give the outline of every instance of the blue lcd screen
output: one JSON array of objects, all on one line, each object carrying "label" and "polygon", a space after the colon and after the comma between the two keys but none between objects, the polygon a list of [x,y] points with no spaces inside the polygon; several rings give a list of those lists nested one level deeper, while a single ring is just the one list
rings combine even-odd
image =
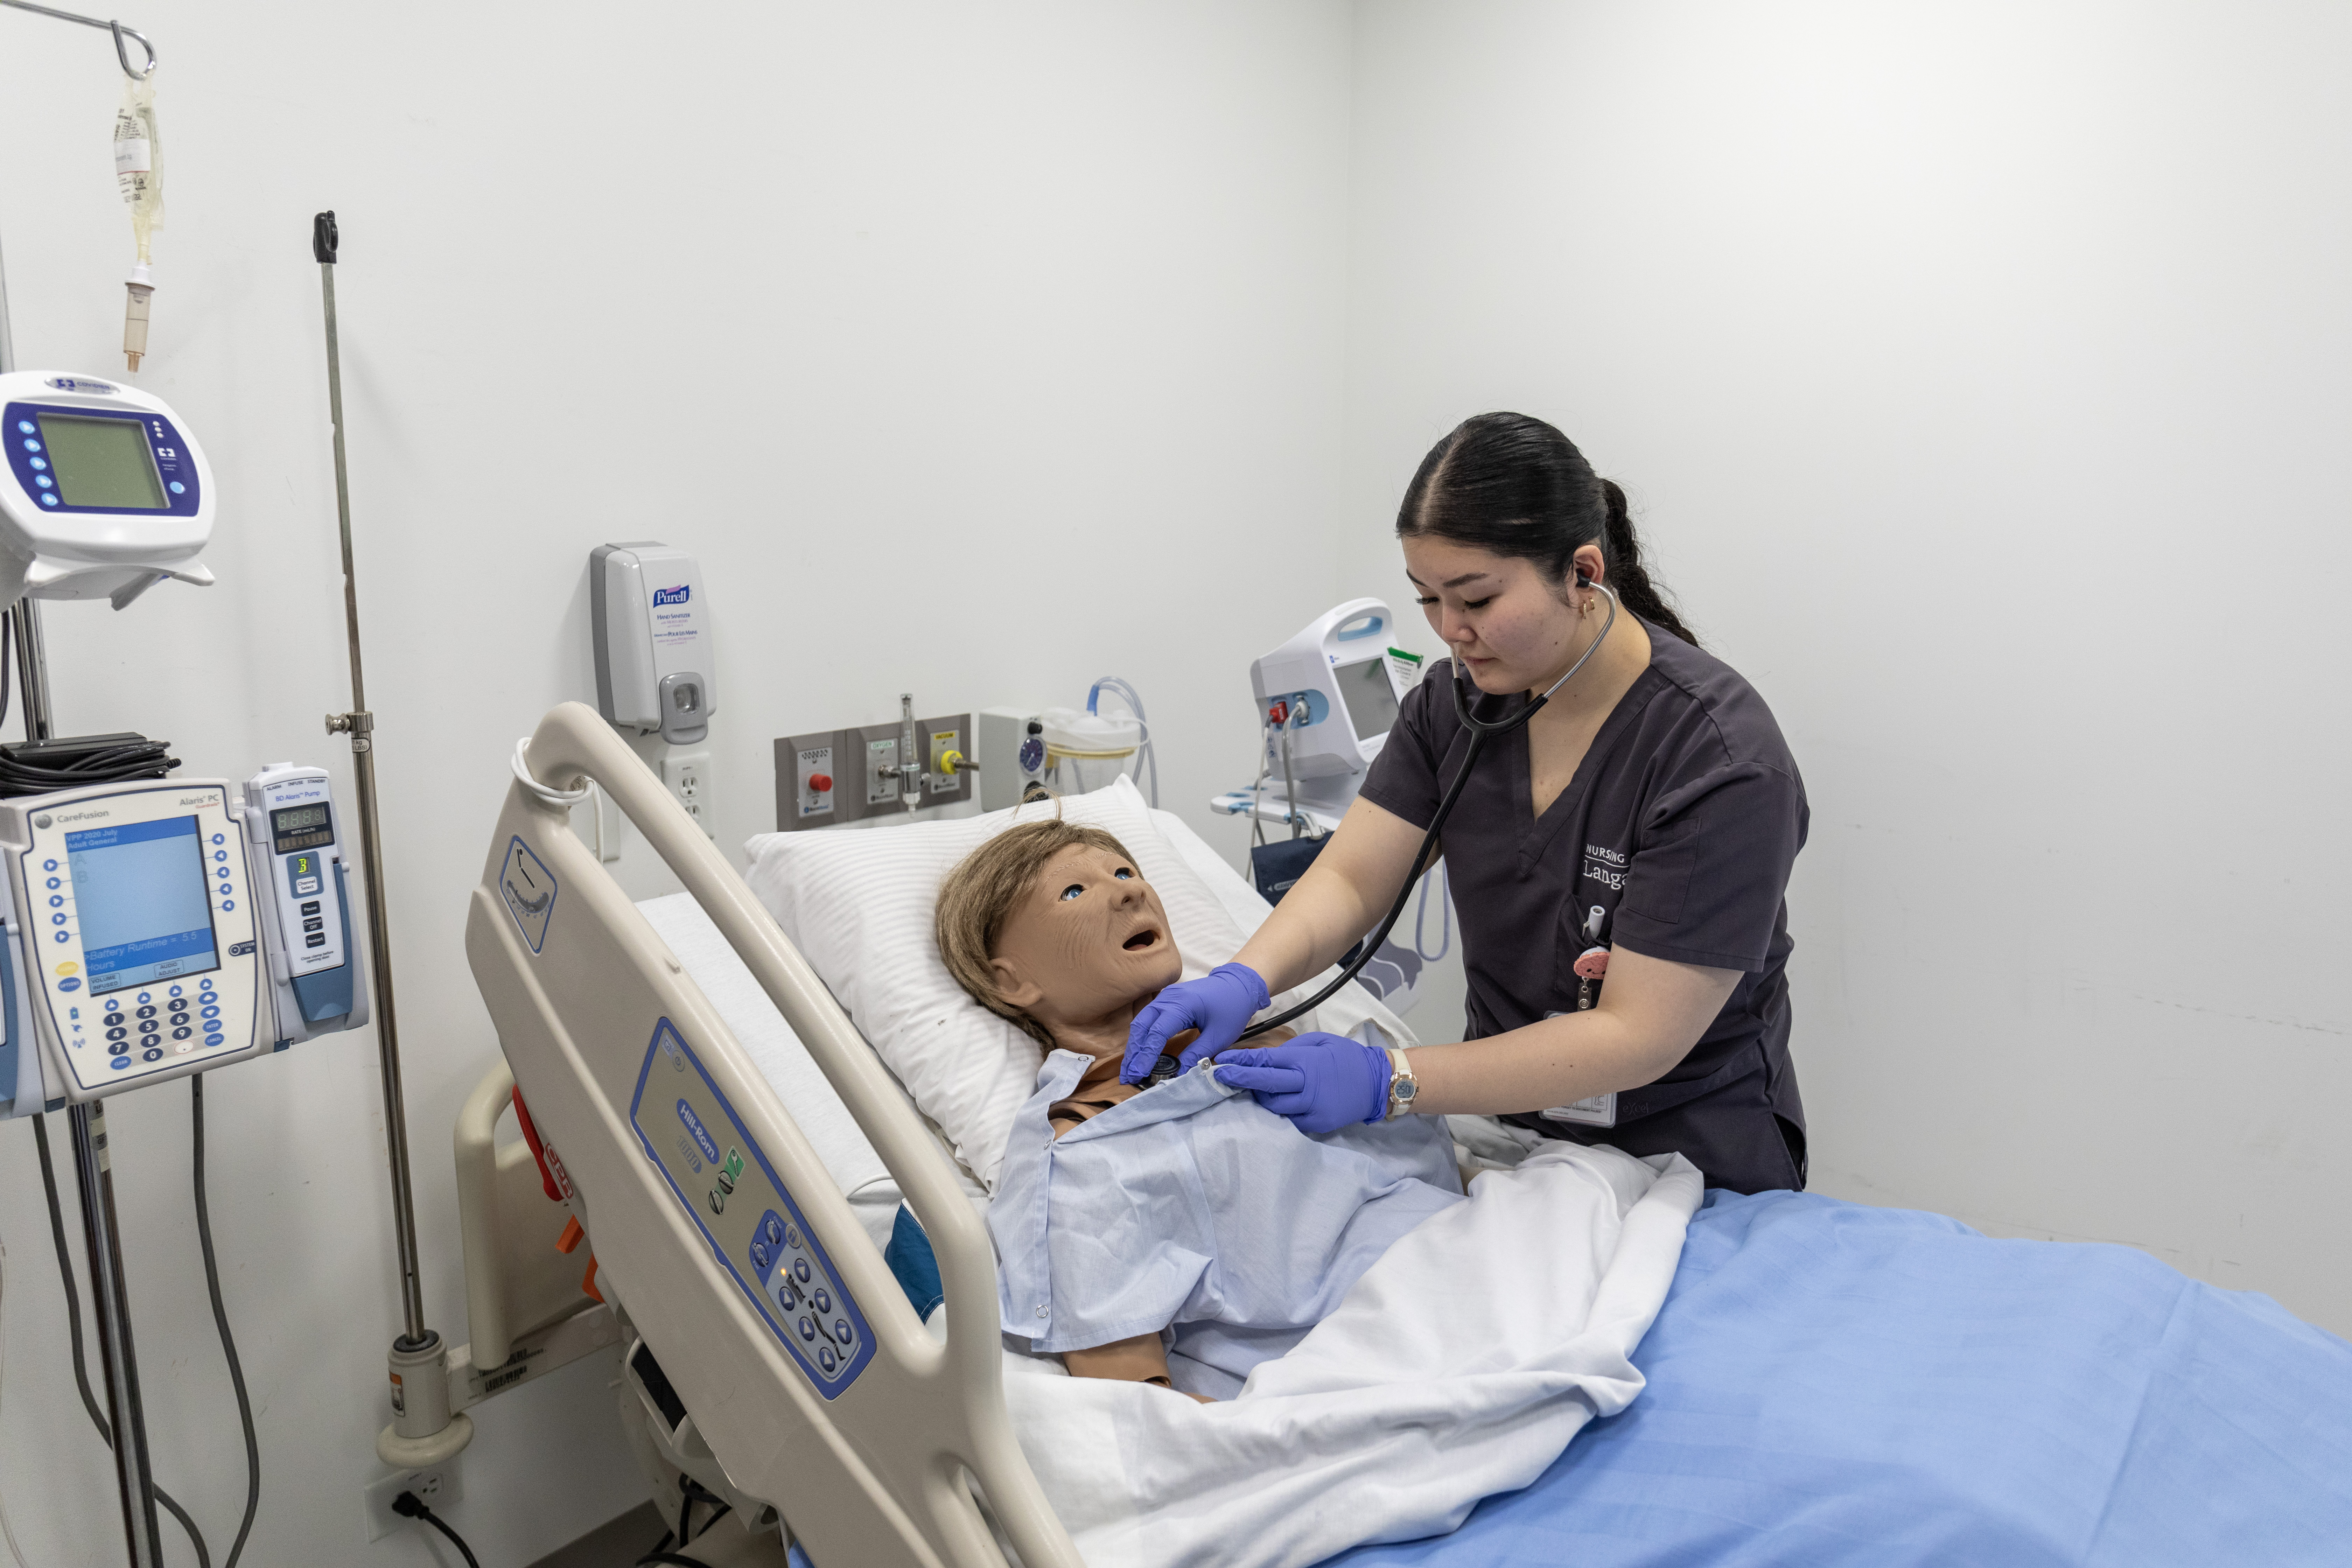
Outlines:
[{"label": "blue lcd screen", "polygon": [[89,989],[94,995],[178,975],[205,973],[220,968],[196,816],[186,816],[68,833],[66,845]]}]

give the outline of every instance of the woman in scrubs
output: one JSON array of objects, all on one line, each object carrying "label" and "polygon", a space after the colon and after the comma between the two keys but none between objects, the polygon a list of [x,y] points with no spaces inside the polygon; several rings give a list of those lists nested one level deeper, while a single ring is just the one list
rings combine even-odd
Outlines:
[{"label": "woman in scrubs", "polygon": [[[1229,965],[1164,991],[1135,1022],[1126,1071],[1141,1079],[1171,1036],[1198,1026],[1181,1064],[1219,1052],[1219,1075],[1313,1133],[1397,1113],[1494,1113],[1544,1135],[1646,1154],[1681,1152],[1716,1185],[1745,1192],[1804,1185],[1804,1117],[1790,1053],[1785,886],[1809,823],[1801,779],[1770,710],[1744,679],[1698,646],[1646,576],[1622,492],[1549,424],[1515,414],[1469,419],[1433,447],[1412,479],[1396,522],[1407,574],[1433,628],[1452,651],[1412,692],[1331,842]],[[1465,1040],[1391,1052],[1325,1033],[1267,1047],[1229,1049],[1254,1013],[1335,962],[1374,926],[1403,886],[1441,797],[1461,769],[1470,741],[1448,689],[1457,663],[1475,689],[1474,718],[1501,722],[1590,655],[1590,660],[1525,723],[1487,745],[1444,826],[1442,847],[1461,925],[1468,987]]]}]

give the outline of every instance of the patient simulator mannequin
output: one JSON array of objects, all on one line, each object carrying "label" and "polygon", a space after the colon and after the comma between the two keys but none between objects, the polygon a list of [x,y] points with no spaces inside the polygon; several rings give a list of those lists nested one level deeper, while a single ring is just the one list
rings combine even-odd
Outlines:
[{"label": "patient simulator mannequin", "polygon": [[[1065,1091],[1041,1108],[1053,1142],[1140,1095],[1172,1092],[1118,1081],[1131,1023],[1140,1008],[1182,975],[1183,963],[1160,901],[1118,839],[1099,829],[1055,820],[1016,825],[991,839],[950,873],[939,900],[935,929],[943,959],[954,977],[980,1004],[1025,1031],[1050,1053],[1040,1086],[1076,1075]],[[1095,1344],[1061,1349],[1071,1374],[1172,1386],[1161,1320],[1145,1331]],[[1244,1093],[1227,1119],[1263,1121],[1247,1129],[1278,1157],[1306,1141]],[[1459,1186],[1404,1195],[1385,1225],[1411,1225],[1426,1207],[1457,1200]],[[1148,1208],[1153,1201],[1150,1172],[1122,1169],[1116,1184],[1137,1186],[1134,1202]],[[1419,1189],[1424,1182],[1391,1173],[1380,1194],[1401,1183]],[[1435,1166],[1451,1179],[1450,1143]],[[1417,1173],[1432,1169],[1424,1157],[1412,1164]]]}]

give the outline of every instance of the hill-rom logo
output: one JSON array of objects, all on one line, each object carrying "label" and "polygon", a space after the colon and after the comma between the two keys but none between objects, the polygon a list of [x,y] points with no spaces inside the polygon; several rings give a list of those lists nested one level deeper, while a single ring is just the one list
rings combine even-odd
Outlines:
[{"label": "hill-rom logo", "polygon": [[681,584],[655,591],[653,603],[656,607],[676,605],[687,605],[690,595],[690,585]]},{"label": "hill-rom logo", "polygon": [[45,384],[59,391],[93,393],[111,395],[120,394],[121,389],[114,384],[88,377],[53,376],[46,379]]}]

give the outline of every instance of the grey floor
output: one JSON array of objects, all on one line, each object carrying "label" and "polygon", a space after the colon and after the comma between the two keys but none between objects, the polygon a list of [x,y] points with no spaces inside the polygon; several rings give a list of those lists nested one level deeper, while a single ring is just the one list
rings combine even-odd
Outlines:
[{"label": "grey floor", "polygon": [[662,1537],[665,1528],[657,1510],[649,1500],[532,1563],[529,1568],[630,1568]]}]

